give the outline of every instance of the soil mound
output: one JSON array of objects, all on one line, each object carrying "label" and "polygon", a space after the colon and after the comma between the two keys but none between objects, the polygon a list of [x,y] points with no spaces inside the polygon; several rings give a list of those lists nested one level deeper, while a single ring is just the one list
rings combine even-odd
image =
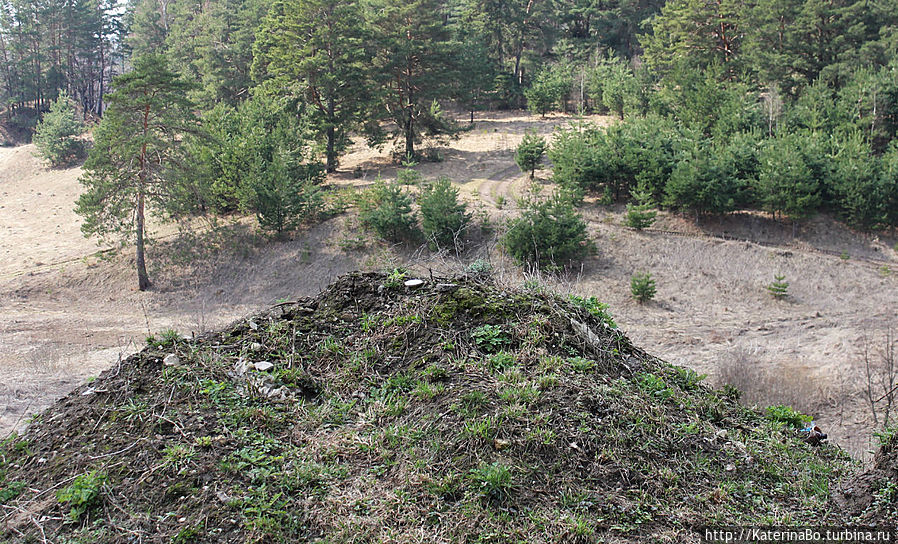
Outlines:
[{"label": "soil mound", "polygon": [[832,521],[829,486],[853,468],[850,459],[835,447],[808,445],[791,425],[801,420],[786,408],[763,415],[739,405],[735,389],[712,390],[692,371],[664,363],[629,343],[596,299],[567,298],[540,291],[509,291],[475,278],[426,279],[420,287],[407,286],[403,275],[353,274],[341,278],[317,297],[284,303],[216,333],[188,340],[173,333],[150,339],[145,349],[62,399],[36,419],[22,436],[9,437],[0,448],[0,541],[133,542],[495,542],[698,541],[702,526],[723,524],[799,524]]},{"label": "soil mound", "polygon": [[844,481],[834,496],[834,501],[848,519],[854,523],[872,526],[894,526],[898,517],[898,428],[880,435],[880,448],[875,455],[873,467]]}]

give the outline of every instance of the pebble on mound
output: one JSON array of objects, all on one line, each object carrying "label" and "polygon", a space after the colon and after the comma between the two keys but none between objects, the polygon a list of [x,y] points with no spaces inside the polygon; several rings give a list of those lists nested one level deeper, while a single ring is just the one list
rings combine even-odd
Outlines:
[{"label": "pebble on mound", "polygon": [[665,364],[629,343],[595,299],[559,296],[539,291],[509,291],[475,279],[429,279],[411,289],[397,275],[355,274],[342,277],[317,297],[279,305],[218,332],[189,341],[173,334],[149,340],[147,347],[55,404],[0,447],[0,542],[241,542],[400,543],[697,541],[706,525],[824,523],[835,519],[829,490],[854,464],[834,446],[811,447],[791,425],[794,413],[779,409],[764,415],[738,405],[735,389],[710,390],[693,371]]}]

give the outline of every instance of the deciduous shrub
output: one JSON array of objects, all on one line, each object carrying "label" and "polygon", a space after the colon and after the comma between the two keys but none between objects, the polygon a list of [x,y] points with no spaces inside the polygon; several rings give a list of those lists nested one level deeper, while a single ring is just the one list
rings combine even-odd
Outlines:
[{"label": "deciduous shrub", "polygon": [[71,522],[78,522],[82,516],[99,503],[102,497],[102,491],[107,479],[106,473],[93,471],[75,477],[72,483],[65,488],[57,492],[57,500],[70,506],[68,517]]}]

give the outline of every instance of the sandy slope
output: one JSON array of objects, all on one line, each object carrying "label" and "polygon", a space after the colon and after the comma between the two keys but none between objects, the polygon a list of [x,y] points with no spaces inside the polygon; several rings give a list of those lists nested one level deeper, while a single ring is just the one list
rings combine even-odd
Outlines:
[{"label": "sandy slope", "polygon": [[[868,411],[857,394],[861,368],[858,352],[865,335],[898,323],[898,254],[891,248],[896,240],[864,238],[824,218],[812,221],[794,241],[790,229],[759,215],[715,220],[698,226],[675,216],[662,216],[659,227],[699,234],[728,234],[782,245],[781,249],[750,243],[633,232],[620,226],[623,209],[589,206],[585,210],[599,251],[580,272],[556,285],[562,290],[595,295],[609,303],[620,325],[642,346],[663,357],[714,375],[724,362],[741,353],[749,381],[762,372],[774,372],[777,392],[795,403],[807,398],[818,419],[839,442],[860,453],[866,448]],[[0,435],[83,379],[115,363],[119,355],[130,353],[146,334],[172,327],[183,333],[206,330],[281,300],[315,293],[338,274],[358,268],[383,268],[411,260],[420,266],[451,271],[459,265],[407,249],[392,248],[369,241],[362,250],[350,242],[363,235],[351,214],[324,222],[288,241],[261,243],[235,228],[237,234],[217,241],[221,251],[206,251],[207,242],[181,248],[166,244],[150,248],[150,268],[157,287],[148,293],[135,292],[130,251],[102,260],[84,257],[96,252],[96,244],[80,235],[78,218],[70,211],[79,192],[78,170],[52,170],[42,167],[28,146],[0,151]],[[513,149],[528,128],[545,134],[573,120],[560,115],[543,120],[518,113],[501,113],[482,120],[441,151],[445,161],[417,166],[424,177],[448,176],[459,184],[467,198],[489,213],[500,230],[502,217],[511,214],[530,181],[514,168]],[[339,186],[363,186],[396,173],[385,154],[359,145],[352,149],[331,182]],[[659,283],[656,303],[635,305],[628,297],[630,275],[639,270],[651,270]],[[763,289],[775,272],[784,272],[792,284],[790,301],[774,302]],[[525,276],[490,247],[480,251],[499,265],[500,280],[519,285]],[[887,274],[861,257],[890,262],[893,273]],[[194,254],[193,264],[162,266],[162,261],[182,262],[183,252]],[[816,247],[855,256],[847,261],[812,249]],[[69,260],[65,266],[37,265]]]},{"label": "sandy slope", "polygon": [[98,242],[83,237],[80,231],[81,220],[73,211],[75,201],[81,193],[81,185],[77,182],[81,169],[54,169],[46,167],[41,159],[35,156],[36,148],[30,144],[12,148],[0,147],[0,277],[22,270],[78,258],[96,251]]}]

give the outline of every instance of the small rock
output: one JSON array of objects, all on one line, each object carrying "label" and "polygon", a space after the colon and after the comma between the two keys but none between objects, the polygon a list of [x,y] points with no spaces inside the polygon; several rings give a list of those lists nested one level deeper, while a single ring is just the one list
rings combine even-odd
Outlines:
[{"label": "small rock", "polygon": [[727,436],[728,435],[727,430],[723,429],[719,430],[715,433],[715,438],[718,440],[726,440]]},{"label": "small rock", "polygon": [[445,283],[441,283],[436,286],[437,291],[442,293],[455,291],[458,287],[458,284]]},{"label": "small rock", "polygon": [[273,363],[266,361],[260,361],[253,364],[253,366],[257,371],[264,372],[273,369],[275,365]]},{"label": "small rock", "polygon": [[420,279],[411,279],[406,281],[405,280],[404,284],[407,288],[412,289],[416,289],[424,285],[424,281]]},{"label": "small rock", "polygon": [[283,387],[277,387],[275,388],[271,388],[266,395],[270,399],[280,398],[281,399],[285,398],[285,393]]},{"label": "small rock", "polygon": [[259,325],[252,321],[250,321],[249,320],[248,325],[251,329],[255,331],[259,329]]},{"label": "small rock", "polygon": [[727,464],[725,467],[725,471],[730,472],[732,472],[736,470],[736,466],[733,464]]},{"label": "small rock", "polygon": [[172,353],[165,356],[163,360],[163,366],[176,366],[180,363],[178,356]]},{"label": "small rock", "polygon": [[243,359],[239,359],[234,366],[235,373],[238,375],[242,375],[246,373],[249,368],[249,363]]},{"label": "small rock", "polygon": [[262,348],[262,344],[257,342],[254,342],[250,344],[250,349],[253,351],[260,351]]}]

